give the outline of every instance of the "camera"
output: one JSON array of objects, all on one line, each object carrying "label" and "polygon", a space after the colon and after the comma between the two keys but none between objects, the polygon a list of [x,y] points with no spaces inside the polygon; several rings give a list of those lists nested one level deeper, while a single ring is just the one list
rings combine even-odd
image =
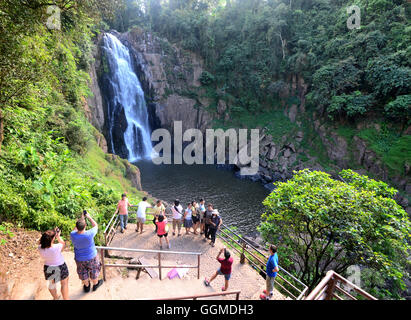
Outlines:
[{"label": "camera", "polygon": [[60,231],[60,230],[57,226],[55,229],[56,234],[57,233],[61,232]]},{"label": "camera", "polygon": [[85,218],[88,212],[85,210],[83,210],[83,217]]}]

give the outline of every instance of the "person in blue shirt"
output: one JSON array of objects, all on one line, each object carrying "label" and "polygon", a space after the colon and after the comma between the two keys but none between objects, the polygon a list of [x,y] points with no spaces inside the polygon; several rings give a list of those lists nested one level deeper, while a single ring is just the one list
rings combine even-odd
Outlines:
[{"label": "person in blue shirt", "polygon": [[274,285],[275,277],[276,277],[279,270],[278,263],[278,259],[277,250],[276,246],[272,245],[271,245],[269,249],[270,255],[267,262],[266,269],[266,288],[260,296],[260,298],[264,300],[268,300],[272,298],[273,294]]},{"label": "person in blue shirt", "polygon": [[[80,279],[83,283],[83,288],[84,292],[90,292],[90,278],[93,285],[93,291],[95,291],[102,285],[103,281],[102,279],[98,280],[100,274],[101,266],[95,245],[94,238],[98,231],[98,226],[94,219],[85,211],[83,212],[84,218],[77,220],[75,229],[71,232],[70,237],[74,247],[75,260],[77,267],[77,272]],[[90,221],[92,228],[86,231],[86,219]]]}]

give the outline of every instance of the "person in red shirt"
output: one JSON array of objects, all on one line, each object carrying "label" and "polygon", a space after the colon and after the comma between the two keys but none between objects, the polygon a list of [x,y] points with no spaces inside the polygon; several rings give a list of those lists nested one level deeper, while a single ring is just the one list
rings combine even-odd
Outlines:
[{"label": "person in red shirt", "polygon": [[[228,288],[232,270],[233,259],[230,254],[226,249],[227,248],[222,248],[219,252],[216,259],[221,265],[221,266],[218,270],[209,280],[205,278],[204,282],[206,286],[210,286],[210,283],[219,275],[224,275],[225,279],[225,284],[223,288],[222,286],[222,291],[226,291]],[[220,258],[220,256],[224,251],[224,258]]]},{"label": "person in red shirt", "polygon": [[168,229],[167,222],[168,222],[166,217],[162,215],[159,215],[159,216],[155,218],[155,223],[157,227],[157,234],[159,238],[160,248],[161,250],[162,248],[162,237],[164,237],[166,241],[168,247],[170,250],[170,244],[168,238]]},{"label": "person in red shirt", "polygon": [[130,204],[127,198],[127,196],[124,192],[124,194],[122,194],[122,198],[118,203],[117,208],[115,212],[115,214],[119,213],[119,218],[121,230],[121,233],[124,233],[124,229],[127,229],[128,215],[128,207],[132,207],[134,206]]}]

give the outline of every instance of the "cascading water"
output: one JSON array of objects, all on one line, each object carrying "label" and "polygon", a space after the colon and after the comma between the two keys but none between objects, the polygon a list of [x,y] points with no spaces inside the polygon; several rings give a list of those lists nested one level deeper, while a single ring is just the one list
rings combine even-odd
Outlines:
[{"label": "cascading water", "polygon": [[[147,107],[145,102],[143,90],[137,76],[133,70],[129,50],[113,34],[105,34],[103,41],[103,50],[109,68],[109,72],[105,79],[105,87],[108,92],[103,93],[106,99],[107,107],[109,141],[112,152],[119,155],[127,158],[130,162],[134,162],[138,160],[151,157],[152,145],[151,141]],[[125,148],[119,144],[125,144]],[[115,143],[120,140],[122,143]]]}]

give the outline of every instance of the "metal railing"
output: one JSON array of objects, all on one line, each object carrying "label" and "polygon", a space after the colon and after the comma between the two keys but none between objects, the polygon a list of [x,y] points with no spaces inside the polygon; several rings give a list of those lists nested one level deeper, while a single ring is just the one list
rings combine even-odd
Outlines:
[{"label": "metal railing", "polygon": [[[265,266],[268,258],[263,252],[258,249],[248,240],[244,238],[244,237],[225,225],[223,223],[220,227],[220,232],[216,235],[235,251],[240,254],[240,263],[243,263],[247,260],[261,275],[266,276]],[[295,300],[302,300],[305,296],[308,290],[308,286],[306,285],[286,270],[279,265],[279,271],[277,274],[275,282],[275,286],[277,290]]]},{"label": "metal railing", "polygon": [[[348,298],[348,300],[357,300],[361,299],[374,300],[378,299],[363,290],[357,286],[334,271],[330,270],[322,280],[312,291],[305,300],[347,300],[343,298]],[[347,291],[355,291],[353,294]],[[343,286],[347,287],[344,290]]]},{"label": "metal railing", "polygon": [[[159,268],[159,279],[162,280],[162,268],[197,268],[197,278],[200,279],[200,258],[202,254],[201,252],[187,252],[169,251],[155,250],[141,249],[121,248],[115,247],[96,246],[97,251],[99,249],[102,266],[103,275],[103,279],[106,280],[106,267],[118,267],[137,268]],[[105,252],[109,250],[112,251],[141,252],[139,253],[157,253],[158,265],[127,264],[107,264],[105,261],[106,257]],[[163,254],[193,255],[197,256],[197,266],[187,265],[162,265],[161,260]]]},{"label": "metal railing", "polygon": [[220,296],[232,295],[236,295],[235,300],[239,300],[239,298],[241,291],[239,290],[234,290],[236,291],[219,292],[203,294],[193,295],[188,296],[172,297],[157,299],[145,299],[148,300],[187,300],[189,299],[196,300],[199,298],[206,298]]}]

